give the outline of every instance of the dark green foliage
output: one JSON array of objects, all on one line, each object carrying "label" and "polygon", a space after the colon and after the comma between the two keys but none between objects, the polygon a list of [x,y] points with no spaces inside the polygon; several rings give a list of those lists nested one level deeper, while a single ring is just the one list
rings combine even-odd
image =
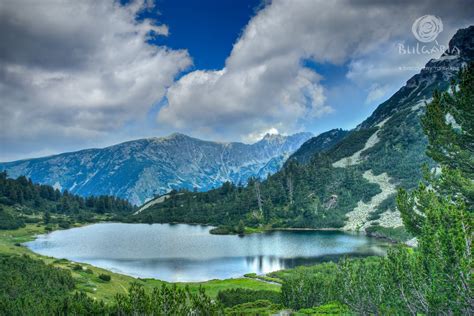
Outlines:
[{"label": "dark green foliage", "polygon": [[375,237],[384,238],[394,242],[404,242],[409,240],[413,238],[413,235],[408,232],[404,226],[396,227],[385,227],[377,225],[374,225],[367,227],[365,231],[368,236]]},{"label": "dark green foliage", "polygon": [[228,226],[220,226],[210,230],[210,233],[216,235],[224,235],[233,234],[237,234],[236,229],[235,231],[234,227]]},{"label": "dark green foliage", "polygon": [[[75,283],[69,271],[53,267],[45,264],[41,261],[25,257],[14,256],[10,257],[0,256],[0,315],[129,315],[222,315],[220,305],[214,302],[205,294],[203,288],[196,294],[191,293],[188,288],[184,289],[164,285],[160,288],[156,288],[151,292],[146,292],[142,286],[137,284],[132,284],[127,295],[117,295],[114,301],[109,304],[94,300],[81,292],[74,292]],[[100,274],[99,278],[104,279],[108,276],[110,281],[110,276]],[[78,269],[82,269],[78,264]]]},{"label": "dark green foliage", "polygon": [[0,173],[0,195],[3,201],[7,201],[6,205],[16,203],[38,209],[45,209],[51,212],[63,213],[67,214],[76,213],[82,210],[100,213],[112,212],[125,214],[130,213],[135,209],[128,201],[109,196],[103,196],[83,198],[79,196],[71,194],[67,191],[61,192],[48,185],[33,184],[31,180],[23,176],[16,179],[12,179],[8,178],[7,173],[4,171]]},{"label": "dark green foliage", "polygon": [[217,298],[225,307],[230,307],[241,304],[255,301],[260,300],[266,300],[276,304],[281,304],[281,296],[279,292],[266,290],[253,290],[241,288],[237,288],[235,289],[231,289],[219,291]]},{"label": "dark green foliage", "polygon": [[50,212],[48,211],[46,211],[43,215],[43,221],[45,225],[46,225],[50,224],[51,218]]},{"label": "dark green foliage", "polygon": [[94,273],[92,269],[87,268],[83,271],[86,273],[90,274],[94,274]]},{"label": "dark green foliage", "polygon": [[328,150],[328,157],[329,155],[334,162],[342,158],[350,156],[356,152],[364,148],[364,146],[370,136],[372,136],[377,130],[377,128],[368,128],[370,129],[365,129],[353,131],[341,141],[332,148]]},{"label": "dark green foliage", "polygon": [[276,304],[271,302],[267,300],[259,300],[251,302],[245,303],[228,308],[225,309],[225,315],[233,316],[252,315],[275,315],[279,313],[285,307],[280,304]]},{"label": "dark green foliage", "polygon": [[160,288],[154,288],[152,293],[148,293],[141,285],[134,283],[131,286],[127,295],[118,294],[114,304],[111,308],[112,313],[119,315],[218,315],[222,311],[220,305],[214,302],[207,296],[202,287],[197,294],[192,294],[187,287],[185,289],[174,286],[168,286],[164,285]]},{"label": "dark green foliage", "polygon": [[435,160],[442,166],[452,171],[445,173],[443,179],[437,183],[437,191],[445,193],[455,190],[462,198],[467,205],[469,209],[473,210],[474,200],[474,186],[471,181],[474,177],[474,63],[462,70],[460,79],[452,84],[451,93],[436,93],[433,97],[433,101],[427,106],[426,115],[422,121],[425,130],[429,140],[429,144],[427,154]]},{"label": "dark green foliage", "polygon": [[282,300],[284,305],[296,310],[306,307],[311,307],[324,304],[333,299],[335,293],[331,293],[334,287],[330,285],[336,280],[331,276],[327,275],[316,275],[303,273],[296,276],[286,279],[282,286]]},{"label": "dark green foliage", "polygon": [[[47,185],[33,184],[31,180],[23,176],[16,179],[9,179],[5,171],[0,173],[0,205],[14,206],[10,212],[6,213],[0,209],[0,218],[5,219],[0,222],[0,229],[14,228],[21,227],[24,220],[20,215],[31,215],[38,212],[43,213],[43,221],[45,225],[56,223],[62,228],[66,228],[70,227],[70,219],[80,222],[84,222],[92,219],[95,214],[113,213],[118,214],[131,214],[135,209],[128,201],[109,196],[89,197],[85,198],[71,194],[67,191],[61,192]],[[52,215],[67,215],[67,220],[63,218],[56,222]],[[30,219],[30,217],[24,217]]]},{"label": "dark green foliage", "polygon": [[71,227],[71,223],[69,221],[65,220],[62,220],[58,222],[58,226],[63,229],[67,229]]},{"label": "dark green foliage", "polygon": [[402,110],[395,112],[385,124],[378,134],[379,141],[375,145],[364,152],[368,159],[362,163],[361,167],[365,169],[371,169],[376,175],[385,172],[402,186],[407,188],[411,188],[415,187],[422,177],[422,172],[421,167],[423,164],[434,165],[432,160],[425,155],[427,140],[422,128],[420,121],[420,113],[407,108]]},{"label": "dark green foliage", "polygon": [[104,280],[102,281],[109,282],[111,280],[111,276],[107,274],[100,274],[99,277],[99,279]]},{"label": "dark green foliage", "polygon": [[6,211],[0,204],[0,229],[16,229],[22,227],[25,225],[24,220],[20,217],[15,215],[10,212]]},{"label": "dark green foliage", "polygon": [[334,129],[323,133],[306,141],[296,152],[291,155],[286,163],[287,164],[291,161],[295,161],[300,163],[305,164],[311,161],[312,157],[317,154],[325,152],[341,141],[341,140],[351,132],[340,129]]},{"label": "dark green foliage", "polygon": [[[227,230],[232,233],[239,233],[241,226],[256,227],[263,225],[270,225],[274,227],[309,227],[313,228],[330,227],[341,227],[345,220],[345,214],[353,209],[360,200],[369,200],[371,196],[379,192],[378,185],[367,182],[356,168],[332,168],[330,159],[325,156],[320,156],[306,165],[300,165],[295,162],[289,164],[280,172],[271,176],[261,183],[254,179],[250,179],[248,186],[244,188],[228,183],[217,189],[201,193],[184,191],[172,193],[164,202],[156,204],[145,210],[133,218],[140,222],[151,214],[155,222],[188,222],[210,224],[223,227],[216,232]],[[331,208],[327,207],[326,203],[333,195],[337,195],[337,203]],[[261,211],[259,204],[260,199]]]},{"label": "dark green foliage", "polygon": [[396,210],[396,194],[392,194],[394,195],[391,195],[383,201],[377,206],[376,210],[370,213],[368,219],[368,220],[373,221],[375,221],[381,218],[381,214],[389,210],[394,211]]},{"label": "dark green foliage", "polygon": [[311,308],[301,309],[296,313],[297,316],[300,315],[351,315],[349,308],[345,305],[342,304],[338,302],[332,302],[330,303]]},{"label": "dark green foliage", "polygon": [[234,226],[223,225],[212,229],[210,231],[211,234],[219,235],[223,235],[234,234],[243,235],[245,232],[245,225],[244,223],[241,219],[238,224]]},{"label": "dark green foliage", "polygon": [[[400,190],[396,201],[407,230],[418,238],[418,246],[415,250],[400,246],[390,249],[386,257],[357,260],[346,260],[338,264],[332,283],[325,274],[298,274],[287,280],[282,288],[282,295],[289,306],[297,308],[324,304],[334,301],[342,302],[357,314],[392,315],[418,314],[431,315],[474,315],[474,294],[472,288],[472,242],[474,218],[471,195],[473,191],[472,158],[472,121],[463,118],[472,118],[474,107],[474,66],[470,65],[461,75],[460,91],[456,92],[452,96],[436,94],[432,103],[427,105],[426,115],[423,119],[423,125],[430,142],[428,154],[443,168],[441,174],[433,174],[426,171],[425,182],[412,192]],[[457,113],[457,117],[463,117],[456,124],[446,124],[446,116],[447,112]],[[443,102],[450,103],[449,112],[443,111]]]},{"label": "dark green foliage", "polygon": [[284,280],[282,287],[282,301],[284,305],[295,310],[317,306],[333,301],[337,296],[337,292],[335,292],[335,285],[337,269],[337,265],[333,263],[323,263],[318,265],[309,267],[299,267],[293,270],[276,272],[269,275],[278,277]]},{"label": "dark green foliage", "polygon": [[74,282],[69,272],[47,266],[43,262],[31,259],[28,257],[14,257],[0,256],[0,314],[5,315],[47,315],[54,311],[59,311],[63,302],[74,288]]},{"label": "dark green foliage", "polygon": [[72,269],[75,271],[82,271],[83,269],[81,265],[77,264],[75,265],[74,265]]}]

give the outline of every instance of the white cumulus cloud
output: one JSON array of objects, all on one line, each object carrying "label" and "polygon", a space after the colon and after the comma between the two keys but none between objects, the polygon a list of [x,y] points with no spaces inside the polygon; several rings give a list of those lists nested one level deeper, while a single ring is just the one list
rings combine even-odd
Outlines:
[{"label": "white cumulus cloud", "polygon": [[2,148],[11,152],[24,153],[57,149],[71,143],[80,144],[92,139],[105,138],[130,121],[145,115],[150,107],[161,99],[177,74],[193,63],[186,51],[173,50],[148,44],[147,40],[153,36],[165,36],[169,33],[166,25],[157,25],[151,20],[137,21],[136,14],[147,9],[147,2],[135,1],[128,5],[121,5],[116,1],[34,1],[17,0],[0,2],[0,117],[2,129],[0,140]]},{"label": "white cumulus cloud", "polygon": [[[240,38],[236,42],[222,70],[196,70],[181,78],[168,90],[167,97],[168,102],[157,115],[158,124],[204,137],[234,139],[238,136],[244,140],[250,135],[257,135],[271,128],[275,128],[284,133],[296,131],[306,124],[333,111],[326,98],[324,83],[313,67],[306,67],[305,62],[309,60],[317,63],[348,64],[349,70],[347,78],[357,82],[361,89],[368,91],[368,100],[372,102],[383,97],[401,77],[408,79],[411,74],[397,72],[391,82],[388,75],[399,61],[399,56],[388,58],[388,66],[381,62],[386,51],[381,50],[406,37],[411,37],[411,22],[428,10],[461,23],[469,16],[464,7],[466,1],[456,1],[446,4],[434,0],[397,2],[336,0],[332,1],[314,0],[273,0],[255,15],[244,29]],[[383,78],[377,89],[372,88],[379,78]],[[425,62],[429,56],[417,58]]]}]

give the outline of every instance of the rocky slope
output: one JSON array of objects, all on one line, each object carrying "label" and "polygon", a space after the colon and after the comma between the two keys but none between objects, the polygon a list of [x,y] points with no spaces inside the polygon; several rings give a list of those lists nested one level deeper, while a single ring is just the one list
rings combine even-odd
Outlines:
[{"label": "rocky slope", "polygon": [[[425,155],[427,142],[421,126],[419,118],[424,112],[425,103],[430,101],[433,93],[436,89],[443,91],[447,90],[452,79],[456,78],[459,69],[474,60],[474,25],[468,28],[459,30],[451,40],[449,44],[449,49],[438,58],[430,60],[418,74],[409,79],[405,85],[389,99],[378,107],[373,114],[358,126],[354,132],[345,137],[345,141],[350,142],[356,133],[373,130],[366,139],[363,148],[335,161],[332,165],[337,168],[346,168],[350,166],[357,166],[367,180],[378,185],[382,192],[373,197],[368,204],[362,202],[351,212],[347,214],[347,221],[344,227],[350,230],[372,226],[393,227],[400,227],[402,224],[399,213],[394,208],[395,189],[399,186],[410,188],[415,187],[421,178],[421,168],[423,164],[432,165],[432,161]],[[378,207],[383,204],[391,207]]]},{"label": "rocky slope", "polygon": [[114,195],[126,199],[135,204],[141,204],[156,195],[165,193],[173,189],[183,188],[202,191],[216,187],[227,181],[244,184],[249,177],[264,177],[279,170],[289,155],[297,149],[312,135],[308,133],[301,133],[290,136],[267,135],[260,141],[251,145],[240,143],[220,143],[200,140],[181,134],[173,134],[168,137],[143,139],[132,141],[101,149],[90,149],[48,157],[4,163],[0,163],[0,170],[6,170],[11,177],[25,175],[35,182],[52,185],[57,188],[81,195]]}]

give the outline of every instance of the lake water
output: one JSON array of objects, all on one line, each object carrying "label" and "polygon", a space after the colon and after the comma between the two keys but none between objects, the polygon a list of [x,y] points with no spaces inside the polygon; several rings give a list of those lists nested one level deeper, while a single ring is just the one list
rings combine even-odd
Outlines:
[{"label": "lake water", "polygon": [[328,231],[277,231],[240,237],[235,235],[209,235],[210,226],[176,224],[140,224],[102,223],[40,235],[36,240],[25,244],[33,251],[43,255],[68,259],[73,261],[87,263],[116,272],[142,278],[154,278],[169,281],[200,281],[238,277],[251,272],[260,274],[301,265],[336,259],[345,255],[357,256],[376,255],[384,255],[387,244],[379,240],[360,235]]}]

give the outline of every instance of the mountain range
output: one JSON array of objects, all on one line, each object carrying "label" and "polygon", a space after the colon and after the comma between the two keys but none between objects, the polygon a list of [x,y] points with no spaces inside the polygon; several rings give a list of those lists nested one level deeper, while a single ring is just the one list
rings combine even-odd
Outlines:
[{"label": "mountain range", "polygon": [[133,204],[139,205],[154,197],[174,189],[183,189],[203,191],[216,187],[227,181],[245,184],[250,177],[263,178],[279,170],[289,156],[313,135],[309,133],[300,133],[289,136],[267,134],[259,141],[253,144],[247,144],[235,142],[225,143],[206,141],[176,133],[167,137],[139,139],[100,149],[89,149],[47,157],[0,163],[0,170],[6,170],[10,177],[25,175],[34,182],[51,185],[61,190],[84,196],[95,195],[112,195],[129,200]]}]

